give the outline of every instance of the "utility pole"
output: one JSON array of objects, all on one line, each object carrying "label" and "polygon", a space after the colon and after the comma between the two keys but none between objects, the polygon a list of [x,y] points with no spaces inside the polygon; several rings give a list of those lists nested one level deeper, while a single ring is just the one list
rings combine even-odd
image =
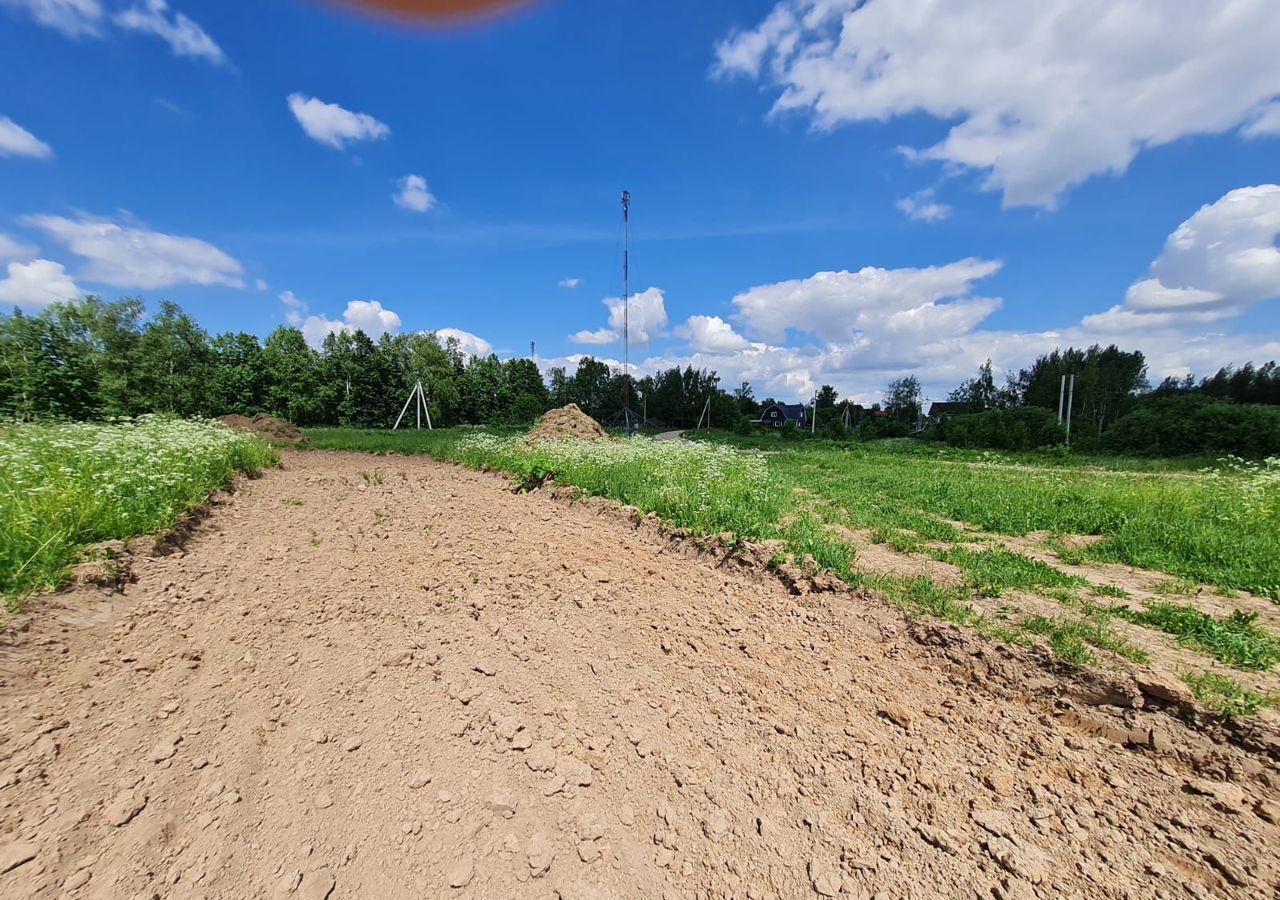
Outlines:
[{"label": "utility pole", "polygon": [[630,378],[629,355],[629,307],[630,303],[629,278],[629,211],[631,198],[628,190],[623,190],[621,197],[624,219],[624,318],[623,341],[624,345],[623,376],[623,404],[624,426],[629,434],[631,430],[630,413]]},{"label": "utility pole", "polygon": [[1075,376],[1073,372],[1070,377],[1068,392],[1068,397],[1066,411],[1066,420],[1065,424],[1066,432],[1067,445],[1070,446],[1070,439]]},{"label": "utility pole", "polygon": [[1064,403],[1067,377],[1065,374],[1061,376],[1060,387],[1060,391],[1058,411],[1058,420],[1061,425],[1064,419]]}]

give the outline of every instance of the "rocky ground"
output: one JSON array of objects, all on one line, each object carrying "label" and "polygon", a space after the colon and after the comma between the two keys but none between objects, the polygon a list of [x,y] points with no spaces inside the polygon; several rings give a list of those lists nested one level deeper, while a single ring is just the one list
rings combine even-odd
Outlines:
[{"label": "rocky ground", "polygon": [[326,898],[1267,897],[1280,892],[1280,740],[1264,725],[1221,728],[1188,712],[1176,685],[1088,679],[1053,670],[1041,658],[937,627],[910,625],[880,601],[840,591],[818,591],[661,534],[657,526],[597,503],[509,493],[503,479],[420,459],[286,452],[285,464],[218,505],[176,554],[133,561],[136,580],[114,595],[88,585],[38,600],[0,635],[0,897]]}]

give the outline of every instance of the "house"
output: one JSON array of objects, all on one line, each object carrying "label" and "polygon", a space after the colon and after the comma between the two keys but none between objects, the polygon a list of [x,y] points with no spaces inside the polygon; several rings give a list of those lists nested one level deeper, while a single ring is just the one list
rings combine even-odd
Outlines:
[{"label": "house", "polygon": [[946,401],[942,402],[932,402],[927,414],[927,420],[935,424],[953,416],[968,414],[976,411],[974,405],[968,402]]},{"label": "house", "polygon": [[788,404],[772,403],[764,408],[759,419],[753,420],[753,424],[781,427],[787,424],[791,424],[802,429],[806,423],[805,407],[800,404]]}]

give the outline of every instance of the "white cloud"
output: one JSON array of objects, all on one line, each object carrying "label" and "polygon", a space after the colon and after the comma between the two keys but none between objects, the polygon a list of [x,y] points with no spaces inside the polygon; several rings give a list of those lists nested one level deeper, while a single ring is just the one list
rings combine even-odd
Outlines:
[{"label": "white cloud", "polygon": [[693,316],[675,332],[689,343],[682,351],[646,359],[638,367],[643,373],[686,364],[717,371],[726,385],[749,379],[760,398],[805,399],[821,384],[832,384],[844,395],[864,403],[878,401],[888,381],[909,373],[919,375],[929,398],[940,398],[990,357],[997,371],[1018,369],[1058,347],[1114,344],[1145,353],[1150,379],[1214,372],[1220,367],[1280,358],[1280,341],[1273,332],[1209,330],[1213,323],[1240,316],[1258,303],[1280,299],[1280,184],[1237,189],[1194,213],[1171,234],[1149,274],[1128,288],[1123,304],[1052,330],[1024,332],[983,328],[1002,301],[973,296],[975,285],[1001,268],[999,262],[970,259],[935,267],[896,269],[866,268],[858,272],[820,272],[806,278],[752,287],[735,297],[736,318],[749,333],[742,336],[717,316]]},{"label": "white cloud", "polygon": [[935,200],[935,189],[927,188],[899,200],[896,205],[898,209],[911,219],[931,223],[941,221],[948,218],[953,209],[948,205]]},{"label": "white cloud", "polygon": [[468,357],[473,356],[487,357],[494,352],[494,347],[490,342],[479,336],[461,329],[450,327],[435,329],[435,334],[442,344],[447,344],[451,339],[457,342],[458,348],[463,355]]},{"label": "white cloud", "polygon": [[22,242],[0,232],[0,263],[15,261],[29,260],[38,252],[38,248],[33,245]]},{"label": "white cloud", "polygon": [[558,284],[560,288],[574,289],[581,285],[583,279],[575,277],[561,279]]},{"label": "white cloud", "polygon": [[773,112],[807,112],[819,128],[924,113],[948,125],[947,135],[934,146],[908,150],[910,157],[986,173],[985,188],[1002,191],[1005,206],[1053,206],[1064,189],[1098,174],[1124,172],[1138,152],[1192,135],[1225,133],[1244,126],[1250,135],[1274,133],[1280,114],[1273,108],[1280,91],[1280,67],[1275,64],[1275,48],[1280,45],[1280,16],[1263,0],[954,0],[781,0],[757,27],[732,33],[717,46],[714,74],[766,79],[780,90]]},{"label": "white cloud", "polygon": [[38,309],[58,301],[77,298],[82,293],[60,263],[43,259],[35,259],[28,263],[10,262],[7,266],[7,277],[0,281],[0,304],[13,305]]},{"label": "white cloud", "polygon": [[951,328],[972,328],[1000,306],[1000,300],[969,297],[975,281],[989,277],[1000,269],[1001,263],[970,258],[946,265],[923,268],[885,269],[868,266],[856,272],[820,272],[809,278],[755,287],[734,297],[738,317],[756,334],[775,342],[784,340],[788,331],[807,333],[826,341],[843,341],[861,334],[892,333],[911,340],[922,328],[938,323]]},{"label": "white cloud", "polygon": [[729,353],[748,349],[751,345],[746,338],[736,332],[731,325],[718,316],[694,315],[687,320],[686,324],[677,329],[677,334],[687,339],[693,352]]},{"label": "white cloud", "polygon": [[0,116],[0,157],[13,156],[23,156],[42,159],[50,158],[54,154],[51,147],[5,116]]},{"label": "white cloud", "polygon": [[422,176],[410,174],[398,180],[399,191],[392,197],[397,206],[410,211],[422,213],[427,212],[436,205],[436,197],[429,191],[426,180]]},{"label": "white cloud", "polygon": [[294,327],[300,327],[308,310],[308,305],[294,294],[291,290],[286,290],[278,296],[285,308],[285,320]]},{"label": "white cloud", "polygon": [[1213,204],[1205,205],[1171,233],[1159,258],[1152,263],[1149,276],[1130,285],[1123,304],[1084,319],[1085,327],[1132,331],[1200,324],[1238,316],[1255,303],[1280,298],[1280,249],[1275,245],[1280,232],[1280,185],[1269,184],[1232,190]]},{"label": "white cloud", "polygon": [[100,34],[100,25],[103,18],[103,9],[99,0],[0,0],[0,6],[26,11],[39,24],[59,31],[68,37],[75,38]]},{"label": "white cloud", "polygon": [[1258,110],[1251,121],[1242,129],[1242,133],[1247,137],[1251,138],[1280,135],[1280,100],[1276,100]]},{"label": "white cloud", "polygon": [[307,135],[319,142],[338,149],[343,149],[348,143],[365,140],[380,140],[390,135],[390,128],[370,115],[350,111],[337,104],[332,104],[294,92],[287,99],[290,110]]},{"label": "white cloud", "polygon": [[607,328],[593,330],[579,330],[568,337],[571,342],[590,345],[606,345],[621,340],[621,333]]},{"label": "white cloud", "polygon": [[114,17],[115,23],[122,29],[150,34],[163,40],[168,44],[175,55],[203,59],[216,64],[225,63],[225,57],[221,48],[196,22],[180,12],[170,13],[166,0],[143,0],[143,2],[122,11]]},{"label": "white cloud", "polygon": [[286,291],[279,296],[286,307],[286,321],[301,330],[307,343],[314,348],[319,348],[328,334],[361,331],[375,341],[384,334],[397,332],[402,324],[399,314],[383,307],[379,301],[352,300],[348,302],[341,320],[332,320],[323,315],[304,316],[307,306],[290,291]]},{"label": "white cloud", "polygon": [[74,219],[51,215],[33,215],[22,218],[23,223],[40,230],[86,261],[85,267],[77,276],[87,281],[127,288],[152,289],[169,287],[182,284],[243,287],[243,269],[239,262],[213,245],[195,238],[171,235],[84,216]]},{"label": "white cloud", "polygon": [[607,298],[602,301],[609,311],[608,327],[596,330],[582,330],[568,337],[572,342],[585,344],[602,345],[622,340],[625,323],[629,333],[630,342],[634,344],[645,344],[665,334],[668,322],[663,289],[651,288],[632,295],[626,304],[621,298]]},{"label": "white cloud", "polygon": [[166,0],[130,0],[130,5],[109,16],[101,0],[0,0],[0,6],[23,10],[37,23],[56,30],[69,38],[105,37],[107,29],[103,27],[113,23],[120,30],[148,34],[159,38],[167,43],[175,55],[206,60],[215,64],[225,63],[225,56],[222,50],[200,25],[184,14],[170,11]]},{"label": "white cloud", "polygon": [[260,292],[266,292],[269,288],[267,281],[260,277],[255,279],[254,285],[256,290]]}]

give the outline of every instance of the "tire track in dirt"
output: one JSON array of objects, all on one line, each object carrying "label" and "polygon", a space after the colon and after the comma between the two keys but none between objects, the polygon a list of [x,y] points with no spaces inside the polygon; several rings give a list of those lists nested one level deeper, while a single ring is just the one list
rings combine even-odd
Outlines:
[{"label": "tire track in dirt", "polygon": [[[224,502],[177,555],[136,561],[137,581],[110,598],[84,587],[37,601],[0,646],[0,897],[620,897],[1273,897],[1280,885],[1273,848],[1280,845],[1280,778],[1273,758],[1213,742],[1167,715],[1030,699],[1001,670],[1018,664],[966,646],[921,646],[894,610],[844,594],[794,595],[779,580],[703,557],[596,505],[509,494],[502,479],[421,459],[287,452],[284,464]],[[1052,675],[1022,671],[1019,677],[1052,687]]]}]

